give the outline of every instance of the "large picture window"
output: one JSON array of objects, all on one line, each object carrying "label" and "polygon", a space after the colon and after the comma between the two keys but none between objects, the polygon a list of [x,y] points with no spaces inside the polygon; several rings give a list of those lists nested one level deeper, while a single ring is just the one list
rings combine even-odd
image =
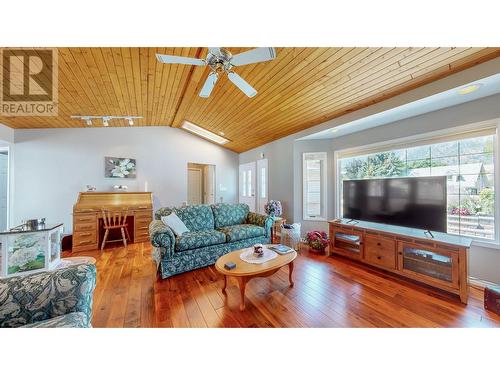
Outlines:
[{"label": "large picture window", "polygon": [[[496,134],[489,134],[420,145],[413,147],[392,149],[363,155],[339,158],[338,188],[342,190],[342,181],[348,179],[362,179],[400,177],[447,176],[447,229],[448,233],[463,235],[485,240],[496,240],[495,219],[495,152]],[[342,201],[338,208],[342,211]],[[342,191],[338,196],[342,200]]]}]

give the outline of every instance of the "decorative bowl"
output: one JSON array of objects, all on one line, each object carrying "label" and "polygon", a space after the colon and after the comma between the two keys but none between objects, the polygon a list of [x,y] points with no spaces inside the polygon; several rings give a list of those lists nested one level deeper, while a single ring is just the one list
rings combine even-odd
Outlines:
[{"label": "decorative bowl", "polygon": [[264,249],[262,244],[255,244],[254,247],[254,251],[253,255],[256,257],[262,257],[264,254]]}]

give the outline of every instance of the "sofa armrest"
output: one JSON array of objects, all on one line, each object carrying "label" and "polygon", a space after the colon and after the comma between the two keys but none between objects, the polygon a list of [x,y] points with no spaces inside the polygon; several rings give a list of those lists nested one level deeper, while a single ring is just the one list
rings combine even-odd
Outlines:
[{"label": "sofa armrest", "polygon": [[246,219],[246,223],[255,225],[260,226],[265,228],[265,233],[266,237],[271,237],[271,229],[274,222],[274,217],[266,215],[256,213],[252,212],[249,212]]},{"label": "sofa armrest", "polygon": [[160,220],[153,220],[149,226],[149,232],[152,245],[156,248],[161,249],[158,255],[159,259],[155,259],[155,261],[159,262],[160,259],[172,257],[174,253],[175,243],[175,237],[173,231],[164,223]]},{"label": "sofa armrest", "polygon": [[77,264],[47,272],[42,272],[25,276],[12,277],[0,281],[0,327],[17,327],[57,317],[76,312],[84,313],[88,321],[91,322],[93,293],[96,281],[96,267],[92,264]]}]

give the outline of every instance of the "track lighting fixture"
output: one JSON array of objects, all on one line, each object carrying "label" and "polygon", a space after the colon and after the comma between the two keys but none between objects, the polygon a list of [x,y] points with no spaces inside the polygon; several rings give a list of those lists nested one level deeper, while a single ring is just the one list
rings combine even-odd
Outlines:
[{"label": "track lighting fixture", "polygon": [[87,126],[92,126],[93,124],[92,120],[95,119],[102,120],[102,122],[103,126],[107,127],[110,125],[110,121],[114,119],[118,119],[127,120],[129,126],[133,126],[134,124],[134,119],[140,119],[144,117],[140,116],[98,116],[88,115],[82,116],[79,115],[75,116],[71,116],[71,118],[76,119],[80,119],[84,121]]}]

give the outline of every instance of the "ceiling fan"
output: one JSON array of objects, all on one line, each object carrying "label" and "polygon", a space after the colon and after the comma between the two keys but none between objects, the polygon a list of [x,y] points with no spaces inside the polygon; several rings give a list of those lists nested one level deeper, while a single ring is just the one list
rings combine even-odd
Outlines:
[{"label": "ceiling fan", "polygon": [[276,58],[275,48],[267,47],[256,48],[233,56],[229,51],[223,48],[210,47],[206,58],[202,59],[160,54],[156,54],[158,60],[163,63],[207,66],[212,70],[208,76],[199,94],[200,97],[205,98],[209,97],[217,81],[220,74],[227,73],[229,80],[235,84],[239,89],[249,97],[255,96],[258,92],[239,75],[231,69],[235,67],[272,60]]}]

